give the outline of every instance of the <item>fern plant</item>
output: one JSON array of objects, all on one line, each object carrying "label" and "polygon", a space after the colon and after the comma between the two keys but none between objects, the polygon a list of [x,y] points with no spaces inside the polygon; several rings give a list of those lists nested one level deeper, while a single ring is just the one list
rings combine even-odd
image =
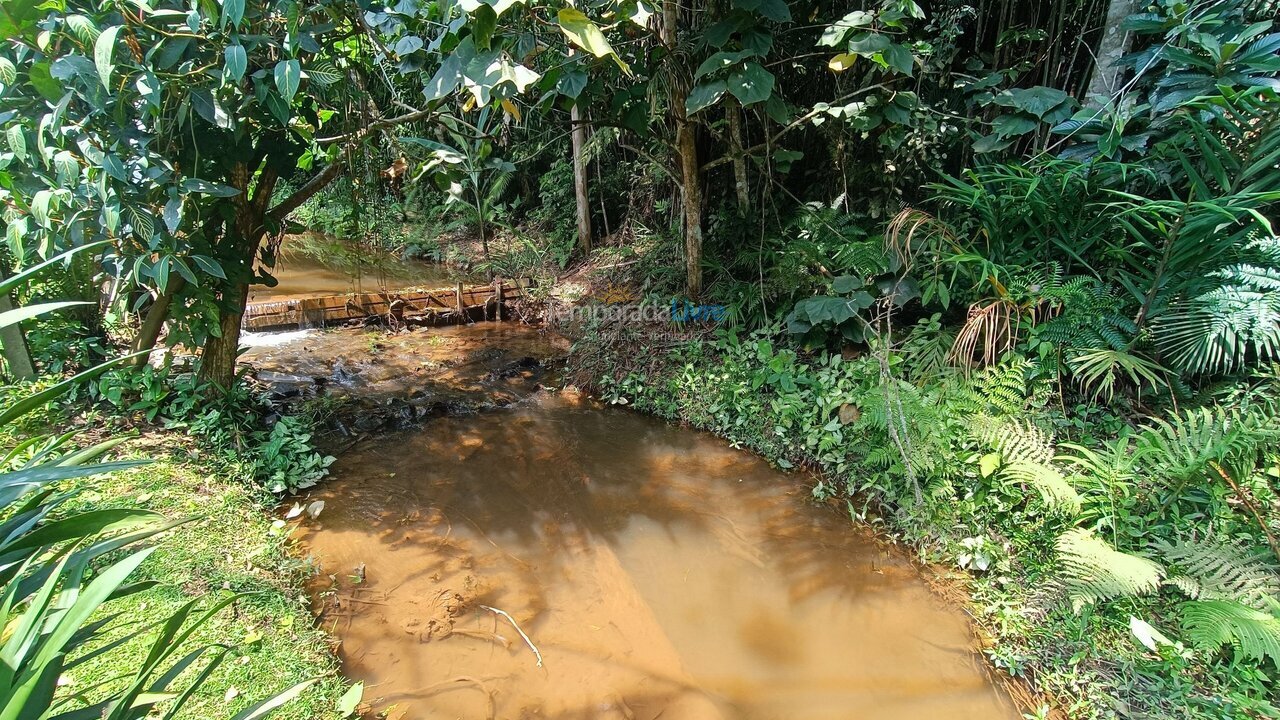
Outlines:
[{"label": "fern plant", "polygon": [[1193,646],[1202,650],[1213,651],[1229,646],[1234,648],[1239,657],[1246,659],[1269,659],[1280,672],[1280,619],[1270,614],[1236,602],[1221,600],[1200,600],[1183,603],[1181,609],[1183,630]]},{"label": "fern plant", "polygon": [[1147,558],[1119,551],[1089,530],[1074,528],[1061,534],[1056,542],[1060,579],[1074,610],[1078,611],[1086,605],[1113,598],[1144,595],[1158,589],[1165,575],[1165,570],[1161,565]]},{"label": "fern plant", "polygon": [[[1256,282],[1272,283],[1271,272],[1241,273],[1256,237],[1275,235],[1264,211],[1280,198],[1280,168],[1274,160],[1280,151],[1280,103],[1273,88],[1256,87],[1240,92],[1231,91],[1191,104],[1196,112],[1180,113],[1173,118],[1180,131],[1155,149],[1170,165],[1171,181],[1153,184],[1160,194],[1148,196],[1128,189],[1114,191],[1116,218],[1132,239],[1120,279],[1139,305],[1134,322],[1140,328],[1151,326],[1158,347],[1168,348],[1178,368],[1191,373],[1217,373],[1240,365],[1249,347],[1271,355],[1276,347],[1275,308],[1270,289],[1260,293]],[[1204,279],[1215,275],[1216,287],[1205,293]]]},{"label": "fern plant", "polygon": [[974,421],[975,431],[981,441],[995,450],[999,457],[998,475],[1002,479],[1035,489],[1046,506],[1065,511],[1074,516],[1081,511],[1081,497],[1063,473],[1053,464],[1054,450],[1050,435],[1030,424],[1016,421],[994,421],[988,418],[979,418]]},{"label": "fern plant", "polygon": [[1157,346],[1173,366],[1185,372],[1215,374],[1232,372],[1242,366],[1248,358],[1266,362],[1280,356],[1280,237],[1268,236],[1247,245],[1240,261],[1209,274],[1203,289],[1190,291],[1187,296],[1173,305],[1154,325]]},{"label": "fern plant", "polygon": [[1250,471],[1254,468],[1260,449],[1266,444],[1280,439],[1280,419],[1265,408],[1236,410],[1214,407],[1185,411],[1166,420],[1158,417],[1138,435],[1134,458],[1137,467],[1150,474],[1181,485],[1191,480],[1209,476],[1213,464],[1235,468],[1243,467]]},{"label": "fern plant", "polygon": [[1238,543],[1201,542],[1158,543],[1161,553],[1178,572],[1169,576],[1167,583],[1181,591],[1193,600],[1223,600],[1236,602],[1257,610],[1266,611],[1275,606],[1276,598],[1280,598],[1280,570],[1269,553],[1250,550]]}]

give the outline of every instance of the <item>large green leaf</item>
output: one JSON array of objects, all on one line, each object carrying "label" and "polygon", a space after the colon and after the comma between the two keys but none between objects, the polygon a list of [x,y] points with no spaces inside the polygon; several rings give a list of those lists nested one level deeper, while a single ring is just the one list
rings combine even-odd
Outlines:
[{"label": "large green leaf", "polygon": [[286,103],[292,102],[300,84],[301,74],[301,66],[298,60],[293,59],[279,61],[274,67],[274,80],[279,93]]},{"label": "large green leaf", "polygon": [[822,31],[822,37],[818,37],[818,45],[826,47],[839,47],[849,34],[859,28],[868,27],[876,21],[876,13],[870,13],[865,10],[855,10]]},{"label": "large green leaf", "polygon": [[685,114],[692,115],[719,101],[728,89],[725,80],[714,80],[695,85],[686,98]]},{"label": "large green leaf", "polygon": [[113,26],[101,32],[94,46],[94,61],[100,79],[104,87],[110,87],[110,77],[114,68],[113,61],[113,55],[117,37],[123,26]]},{"label": "large green leaf", "polygon": [[726,80],[726,88],[745,106],[765,101],[772,95],[775,83],[775,79],[772,73],[755,61],[745,63],[742,67],[732,70]]}]

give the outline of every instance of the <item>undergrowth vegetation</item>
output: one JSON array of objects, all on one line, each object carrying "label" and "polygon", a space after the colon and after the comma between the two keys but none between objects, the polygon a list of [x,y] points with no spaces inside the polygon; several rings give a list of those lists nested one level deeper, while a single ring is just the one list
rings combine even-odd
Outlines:
[{"label": "undergrowth vegetation", "polygon": [[1194,407],[1147,419],[1086,404],[1065,408],[1052,374],[1016,353],[983,370],[934,373],[924,385],[905,379],[913,359],[894,352],[888,369],[876,349],[852,359],[830,352],[803,353],[776,344],[776,326],[742,337],[731,333],[661,351],[644,332],[586,338],[577,345],[575,367],[607,400],[715,432],[786,467],[815,471],[814,498],[837,503],[856,519],[870,519],[918,546],[923,559],[969,570],[980,621],[993,638],[991,661],[1015,676],[1026,676],[1074,716],[1108,716],[1123,698],[1125,715],[1218,718],[1274,713],[1271,678],[1280,664],[1280,622],[1273,614],[1280,599],[1280,560],[1273,545],[1277,437],[1280,425],[1274,405],[1280,374],[1269,368],[1231,391],[1208,392]]},{"label": "undergrowth vegetation", "polygon": [[[298,628],[297,572],[262,511],[280,494],[312,487],[332,463],[313,437],[318,408],[282,415],[237,369],[250,286],[272,284],[278,256],[292,249],[347,273],[382,272],[409,257],[488,277],[535,277],[537,298],[708,310],[717,327],[586,325],[574,351],[578,380],[610,400],[715,432],[784,466],[816,472],[813,496],[916,545],[924,558],[967,572],[993,665],[1028,682],[1070,718],[1280,718],[1280,238],[1280,44],[1276,0],[857,0],[827,0],[348,2],[341,0],[7,0],[0,8],[0,339],[4,360],[0,494],[0,718],[258,717],[293,697],[300,717],[328,713],[336,687],[310,628]],[[204,504],[236,549],[224,564],[179,516]],[[103,461],[134,433],[167,449],[128,448],[160,462]],[[284,691],[255,710],[246,695]],[[151,357],[197,354],[194,365]],[[360,690],[339,704],[354,713]]]}]

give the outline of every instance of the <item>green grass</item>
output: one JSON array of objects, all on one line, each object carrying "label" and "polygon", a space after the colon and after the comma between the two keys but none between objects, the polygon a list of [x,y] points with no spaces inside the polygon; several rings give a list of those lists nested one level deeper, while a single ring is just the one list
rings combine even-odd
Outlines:
[{"label": "green grass", "polygon": [[[76,505],[96,509],[132,505],[154,510],[170,518],[192,518],[188,523],[165,533],[135,579],[159,581],[159,587],[109,603],[110,610],[121,614],[115,624],[119,635],[132,623],[146,623],[167,616],[195,596],[204,594],[211,600],[223,592],[254,593],[218,613],[192,638],[192,647],[206,643],[246,644],[245,652],[220,666],[183,711],[184,718],[223,718],[306,679],[318,678],[318,682],[271,717],[283,720],[313,720],[338,717],[334,704],[345,688],[326,634],[315,627],[304,588],[311,568],[291,547],[285,528],[273,527],[274,519],[261,494],[182,451],[178,437],[167,434],[132,443],[127,455],[157,459],[151,464],[125,472],[91,478],[79,484]],[[88,691],[140,662],[145,645],[136,641],[79,667],[70,674],[67,691]]]}]

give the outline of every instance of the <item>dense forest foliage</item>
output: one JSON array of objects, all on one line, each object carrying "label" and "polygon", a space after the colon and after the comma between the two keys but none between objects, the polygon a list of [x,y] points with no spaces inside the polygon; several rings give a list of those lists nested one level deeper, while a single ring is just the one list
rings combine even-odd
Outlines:
[{"label": "dense forest foliage", "polygon": [[[649,306],[686,300],[725,308],[724,322],[670,326],[591,322],[555,328],[574,337],[573,375],[602,398],[711,430],[818,478],[813,495],[914,544],[923,559],[965,569],[992,663],[1035,691],[1034,717],[1280,717],[1280,406],[1280,214],[1280,6],[1273,0],[854,0],[611,0],[553,3],[536,0],[6,0],[0,8],[0,209],[5,232],[0,331],[10,381],[0,422],[9,444],[0,481],[0,718],[181,716],[203,681],[251,645],[198,630],[240,596],[192,598],[124,635],[110,627],[112,605],[152,585],[131,580],[171,521],[149,509],[81,506],[67,482],[136,465],[103,459],[120,440],[93,443],[123,429],[161,423],[199,440],[219,473],[247,482],[261,500],[320,481],[331,459],[315,451],[313,414],[280,416],[236,371],[248,288],[269,284],[284,236],[312,229],[344,240],[310,249],[358,266],[396,255],[458,266],[475,275],[533,278],[547,307],[609,288]],[[100,687],[59,690],[63,674],[145,640]],[[276,699],[243,698],[236,717],[253,718],[317,689],[302,676]],[[156,346],[198,353],[198,371],[147,361]]]}]

